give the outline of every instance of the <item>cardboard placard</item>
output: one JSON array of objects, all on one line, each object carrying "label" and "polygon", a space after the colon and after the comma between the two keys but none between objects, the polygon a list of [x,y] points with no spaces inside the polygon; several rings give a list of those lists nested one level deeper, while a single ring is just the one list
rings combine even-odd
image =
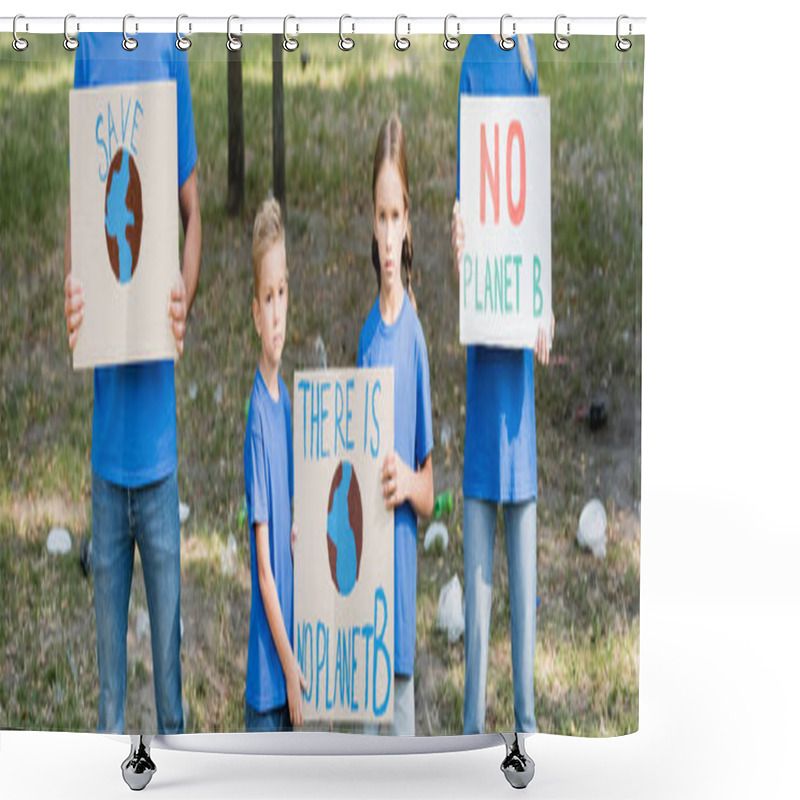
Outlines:
[{"label": "cardboard placard", "polygon": [[460,114],[460,203],[465,232],[465,244],[459,279],[460,344],[483,344],[513,348],[525,348],[534,346],[540,324],[544,321],[548,335],[551,310],[551,198],[550,175],[550,114],[549,97],[492,97],[462,96]]},{"label": "cardboard placard", "polygon": [[294,650],[308,686],[302,702],[304,720],[392,722],[394,703],[394,513],[386,509],[381,488],[381,470],[385,457],[394,450],[394,370],[365,368],[294,373],[293,444],[295,478],[294,517],[298,530],[294,567]]},{"label": "cardboard placard", "polygon": [[72,356],[75,370],[102,365],[177,358],[177,353],[168,313],[169,292],[179,277],[177,130],[176,85],[170,81],[71,90],[69,100],[70,162],[71,261],[73,274],[81,283],[85,299],[84,317]]}]

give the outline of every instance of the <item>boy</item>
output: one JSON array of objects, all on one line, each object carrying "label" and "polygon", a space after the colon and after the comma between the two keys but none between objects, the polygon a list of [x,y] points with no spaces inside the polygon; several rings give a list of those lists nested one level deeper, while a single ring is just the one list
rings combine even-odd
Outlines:
[{"label": "boy", "polygon": [[246,686],[245,726],[247,731],[268,732],[288,730],[302,725],[302,691],[306,684],[292,648],[293,608],[293,543],[296,533],[291,524],[291,502],[293,494],[293,465],[290,399],[279,370],[285,336],[288,290],[284,234],[279,204],[272,198],[262,204],[255,218],[252,253],[255,290],[252,308],[255,327],[261,342],[260,357],[251,394],[244,447],[244,476],[250,539],[252,593]]},{"label": "boy", "polygon": [[[96,368],[94,372],[92,455],[92,499],[93,563],[99,685],[98,731],[122,733],[125,725],[127,620],[135,546],[139,549],[149,609],[158,734],[174,734],[184,732],[180,655],[180,526],[178,505],[175,370],[172,360]],[[74,88],[173,79],[177,89],[177,126],[178,172],[176,179],[184,237],[181,275],[168,300],[172,329],[179,355],[183,350],[187,317],[196,291],[200,269],[201,223],[196,176],[197,153],[186,52],[177,51],[171,34],[147,34],[139,36],[139,47],[130,53],[122,50],[117,33],[81,33],[75,59]],[[70,349],[75,346],[83,318],[84,299],[81,286],[71,273],[71,223],[68,215],[65,242],[65,313]]]}]

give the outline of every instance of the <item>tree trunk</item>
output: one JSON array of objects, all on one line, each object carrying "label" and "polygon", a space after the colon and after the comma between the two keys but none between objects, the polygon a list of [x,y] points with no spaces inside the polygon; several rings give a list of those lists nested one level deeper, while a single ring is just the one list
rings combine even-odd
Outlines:
[{"label": "tree trunk", "polygon": [[228,89],[228,210],[229,216],[240,216],[244,207],[244,165],[245,161],[244,150],[243,96],[242,75],[242,50],[228,52],[228,67],[227,71]]},{"label": "tree trunk", "polygon": [[283,70],[283,35],[273,34],[273,192],[280,205],[285,226],[287,220],[285,164]]}]

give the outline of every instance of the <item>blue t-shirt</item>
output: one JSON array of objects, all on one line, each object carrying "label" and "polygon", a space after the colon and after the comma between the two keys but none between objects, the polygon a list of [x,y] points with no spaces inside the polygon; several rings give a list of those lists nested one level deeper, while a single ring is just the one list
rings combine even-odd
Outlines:
[{"label": "blue t-shirt", "polygon": [[[518,350],[483,346],[468,346],[467,351],[467,388],[463,480],[463,496],[501,502],[516,502],[537,498],[536,440],[533,351],[529,349]],[[504,52],[489,34],[471,36],[462,63],[459,88],[459,118],[461,95],[523,96],[538,95],[538,77],[533,40],[529,41],[535,76],[530,80],[525,73],[517,48]]]},{"label": "blue t-shirt", "polygon": [[246,683],[246,700],[251,707],[260,712],[265,712],[285,705],[287,701],[285,677],[268,622],[259,583],[255,530],[256,523],[268,524],[270,564],[289,641],[293,643],[293,566],[291,552],[291,500],[293,496],[293,463],[290,398],[283,380],[279,377],[279,400],[273,400],[261,374],[257,369],[251,394],[244,446],[244,471],[245,491],[250,537],[251,585],[251,605]]},{"label": "blue t-shirt", "polygon": [[[92,467],[101,477],[115,484],[132,488],[160,480],[177,469],[177,439],[174,365],[171,360],[95,368],[92,449]],[[175,48],[173,34],[142,34],[137,37],[139,44],[136,50],[128,52],[121,47],[120,33],[81,33],[75,57],[74,87],[81,88],[149,81],[175,80],[177,88],[178,162],[177,186],[182,186],[195,167],[197,155],[187,56]]]},{"label": "blue t-shirt", "polygon": [[[397,320],[389,326],[382,319],[377,298],[360,333],[357,363],[358,367],[394,367],[394,446],[399,457],[414,470],[423,464],[433,447],[433,439],[429,368],[426,343],[420,322],[405,292]],[[415,648],[417,568],[417,517],[409,501],[395,509],[395,583],[394,587],[395,673],[402,675],[413,675]]]}]

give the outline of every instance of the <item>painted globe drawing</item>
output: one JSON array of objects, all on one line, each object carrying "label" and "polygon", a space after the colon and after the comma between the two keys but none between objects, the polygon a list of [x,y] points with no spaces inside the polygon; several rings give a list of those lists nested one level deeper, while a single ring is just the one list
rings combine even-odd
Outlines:
[{"label": "painted globe drawing", "polygon": [[343,596],[349,595],[355,586],[359,575],[363,542],[363,516],[360,489],[353,466],[349,461],[341,461],[335,471],[329,494],[327,525],[327,542],[331,577],[339,593]]},{"label": "painted globe drawing", "polygon": [[143,215],[141,183],[135,160],[127,148],[121,147],[116,152],[108,170],[105,195],[105,233],[110,265],[115,276],[122,285],[127,284],[132,278],[138,263],[142,234]]}]

